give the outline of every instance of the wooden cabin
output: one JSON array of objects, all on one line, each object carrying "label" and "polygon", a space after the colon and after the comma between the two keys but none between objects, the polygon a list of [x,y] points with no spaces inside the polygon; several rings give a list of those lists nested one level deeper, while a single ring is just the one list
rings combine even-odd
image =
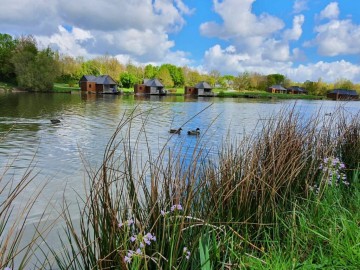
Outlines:
[{"label": "wooden cabin", "polygon": [[297,86],[292,86],[288,88],[287,89],[287,93],[290,94],[307,94],[307,90],[305,88]]},{"label": "wooden cabin", "polygon": [[191,87],[185,86],[185,89],[184,94],[187,95],[197,96],[198,94],[198,92],[196,88],[195,87]]},{"label": "wooden cabin", "polygon": [[108,75],[92,76],[94,75],[83,75],[79,81],[79,85],[81,89],[81,91],[85,91],[93,93],[108,94],[114,94],[118,93],[117,84],[117,82]]},{"label": "wooden cabin", "polygon": [[337,89],[336,89],[333,90],[327,94],[327,98],[329,98],[335,100],[357,100],[359,99],[359,95],[356,91],[356,90]]},{"label": "wooden cabin", "polygon": [[214,96],[214,93],[212,92],[212,88],[207,82],[203,81],[195,85],[195,91],[197,91],[197,95],[200,96]]},{"label": "wooden cabin", "polygon": [[287,93],[287,89],[280,85],[273,85],[269,87],[268,87],[267,91],[271,93]]},{"label": "wooden cabin", "polygon": [[140,94],[159,95],[165,95],[168,93],[167,92],[164,88],[164,86],[159,80],[155,78],[156,79],[144,79],[143,83],[141,84],[135,84],[134,87],[134,93],[136,94]]}]

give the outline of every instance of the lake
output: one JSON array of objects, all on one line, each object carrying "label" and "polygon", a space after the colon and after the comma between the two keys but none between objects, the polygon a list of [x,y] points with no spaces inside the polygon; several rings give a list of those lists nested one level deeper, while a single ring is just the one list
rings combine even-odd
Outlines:
[{"label": "lake", "polygon": [[[141,158],[146,159],[149,148],[152,155],[156,155],[166,144],[166,148],[173,149],[181,148],[191,152],[200,139],[207,149],[209,156],[216,153],[219,146],[226,140],[234,141],[246,134],[250,134],[265,121],[282,109],[294,105],[305,119],[321,109],[323,113],[334,113],[340,103],[349,114],[358,113],[360,108],[360,102],[351,102],[341,103],[333,101],[297,100],[262,100],[235,98],[188,98],[183,96],[147,97],[106,95],[102,96],[89,95],[77,93],[71,94],[0,93],[0,167],[2,176],[7,169],[6,177],[12,177],[17,181],[29,166],[33,166],[33,175],[37,174],[33,183],[27,189],[24,196],[31,196],[43,183],[47,184],[28,220],[29,223],[38,221],[45,207],[51,203],[52,207],[47,214],[47,218],[55,218],[58,214],[55,208],[60,207],[64,196],[68,202],[76,202],[76,196],[81,195],[86,177],[84,166],[84,158],[87,166],[96,169],[101,165],[105,147],[116,128],[124,116],[137,115],[131,123],[130,140],[137,147],[136,154]],[[200,127],[201,136],[187,136],[186,131]],[[182,135],[173,135],[169,133],[169,128],[176,128],[183,127]],[[49,119],[60,119],[60,124],[52,124]],[[129,133],[122,132],[119,139]],[[0,197],[0,203],[5,199]]]}]

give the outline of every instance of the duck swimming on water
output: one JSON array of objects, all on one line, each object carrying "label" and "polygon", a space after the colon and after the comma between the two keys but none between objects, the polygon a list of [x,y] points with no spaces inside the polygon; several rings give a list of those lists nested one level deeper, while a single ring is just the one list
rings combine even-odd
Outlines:
[{"label": "duck swimming on water", "polygon": [[183,128],[178,128],[180,129],[170,129],[169,133],[177,134],[181,134],[180,133],[182,129]]},{"label": "duck swimming on water", "polygon": [[190,130],[186,133],[189,135],[200,135],[200,129],[198,128],[195,130]]},{"label": "duck swimming on water", "polygon": [[52,124],[56,124],[62,122],[58,119],[50,119],[50,120]]}]

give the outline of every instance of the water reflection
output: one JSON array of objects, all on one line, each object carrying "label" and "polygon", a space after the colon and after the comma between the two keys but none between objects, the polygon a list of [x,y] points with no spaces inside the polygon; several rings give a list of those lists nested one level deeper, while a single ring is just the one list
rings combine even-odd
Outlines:
[{"label": "water reflection", "polygon": [[[38,201],[38,205],[44,205],[50,200],[57,206],[64,196],[71,201],[75,201],[77,192],[83,190],[83,181],[86,177],[82,157],[95,169],[100,166],[106,144],[118,125],[125,116],[136,115],[131,124],[130,133],[125,129],[120,135],[119,139],[128,136],[133,144],[137,143],[137,157],[145,160],[149,147],[153,156],[161,151],[166,143],[167,149],[176,150],[180,149],[184,153],[191,153],[200,141],[206,148],[205,154],[209,156],[216,155],[219,146],[226,140],[233,140],[251,132],[265,120],[270,118],[285,106],[293,106],[295,101],[262,100],[231,98],[211,98],[207,97],[195,98],[187,96],[137,96],[127,95],[123,96],[83,94],[42,94],[20,93],[18,94],[0,94],[0,168],[10,167],[9,174],[15,178],[20,177],[32,162],[38,174],[34,186],[28,188],[36,189],[40,183],[49,182],[44,192],[46,196]],[[334,112],[338,103],[331,101],[296,101],[296,108],[305,119],[322,108],[324,112]],[[344,105],[349,113],[359,112],[359,102],[349,102]],[[198,128],[202,131],[200,136],[187,136],[186,131]],[[169,129],[183,127],[182,135],[171,135]],[[48,119],[59,118],[62,122],[53,126]],[[39,215],[43,208],[39,206],[33,216]],[[26,194],[31,196],[32,190]]]}]

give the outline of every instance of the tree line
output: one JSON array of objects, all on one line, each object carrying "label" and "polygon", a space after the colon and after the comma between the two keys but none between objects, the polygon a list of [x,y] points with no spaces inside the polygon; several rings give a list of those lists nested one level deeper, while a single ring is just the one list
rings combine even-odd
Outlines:
[{"label": "tree line", "polygon": [[14,39],[10,34],[0,34],[0,81],[14,83],[24,89],[36,91],[51,91],[55,82],[65,83],[71,86],[77,85],[80,78],[84,75],[92,75],[96,76],[106,74],[118,81],[120,86],[126,88],[132,88],[135,84],[140,83],[145,79],[158,78],[167,88],[193,86],[204,80],[214,87],[239,90],[266,90],[270,85],[279,84],[285,87],[294,85],[301,86],[307,89],[309,94],[318,95],[324,95],[333,88],[352,89],[360,90],[360,85],[353,83],[349,80],[340,78],[334,83],[323,82],[321,78],[317,81],[308,81],[301,83],[295,83],[282,74],[270,74],[266,75],[254,72],[242,72],[236,76],[230,75],[221,75],[219,71],[213,70],[206,74],[186,66],[179,67],[169,63],[158,66],[150,65],[136,65],[130,62],[124,64],[119,62],[115,57],[108,55],[100,56],[89,60],[82,57],[73,57],[66,55],[61,55],[49,48],[40,50],[33,36],[22,36]]}]

